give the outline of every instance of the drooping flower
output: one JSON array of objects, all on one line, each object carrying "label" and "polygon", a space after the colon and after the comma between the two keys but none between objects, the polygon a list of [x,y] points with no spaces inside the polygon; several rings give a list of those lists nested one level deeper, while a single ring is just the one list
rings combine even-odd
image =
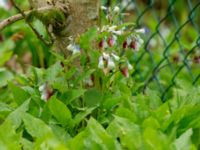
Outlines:
[{"label": "drooping flower", "polygon": [[127,61],[127,66],[130,71],[131,69],[132,71],[133,67],[130,63],[131,62]]},{"label": "drooping flower", "polygon": [[48,101],[49,99],[53,94],[53,89],[52,89],[49,87],[48,87],[46,83],[42,85],[39,87],[39,90],[41,94],[41,99],[45,101]]},{"label": "drooping flower", "polygon": [[113,12],[117,14],[120,13],[120,8],[117,6],[115,6],[113,10]]},{"label": "drooping flower", "polygon": [[102,49],[107,48],[108,47],[107,43],[105,39],[101,39],[103,40],[100,40],[99,44],[99,48]]},{"label": "drooping flower", "polygon": [[104,64],[103,57],[101,55],[99,58],[98,68],[100,69],[104,69]]},{"label": "drooping flower", "polygon": [[76,44],[69,44],[67,47],[68,50],[72,52],[73,55],[77,53],[80,53],[80,46]]},{"label": "drooping flower", "polygon": [[107,7],[103,6],[101,6],[101,10],[107,10]]},{"label": "drooping flower", "polygon": [[113,47],[115,45],[117,38],[118,37],[114,35],[114,36],[109,37],[107,41],[108,45],[111,47]]},{"label": "drooping flower", "polygon": [[121,60],[119,59],[121,58],[113,53],[111,54],[113,58],[117,61]]},{"label": "drooping flower", "polygon": [[121,73],[127,78],[129,77],[128,67],[124,67],[120,69]]},{"label": "drooping flower", "polygon": [[108,60],[107,68],[111,70],[115,68],[115,64],[112,58],[110,56]]}]

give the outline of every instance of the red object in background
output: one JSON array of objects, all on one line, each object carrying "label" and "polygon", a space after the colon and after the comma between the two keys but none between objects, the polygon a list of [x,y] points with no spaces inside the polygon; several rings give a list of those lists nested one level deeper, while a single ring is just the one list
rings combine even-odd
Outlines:
[{"label": "red object in background", "polygon": [[115,43],[115,39],[113,37],[109,37],[111,38],[108,38],[107,42],[110,47],[113,47]]},{"label": "red object in background", "polygon": [[123,43],[123,47],[125,50],[128,46],[128,43],[129,42],[125,41]]},{"label": "red object in background", "polygon": [[137,45],[136,41],[131,41],[130,46],[130,48],[135,49],[136,49],[136,43]]},{"label": "red object in background", "polygon": [[177,63],[176,64],[180,62],[180,58],[179,55],[173,55],[172,58],[173,63]]},{"label": "red object in background", "polygon": [[47,89],[46,93],[47,91],[46,95],[47,93],[46,101],[48,101],[51,97],[51,95],[52,97],[54,93],[52,89]]},{"label": "red object in background", "polygon": [[128,67],[125,67],[120,70],[123,75],[127,78],[129,77]]},{"label": "red object in background", "polygon": [[101,48],[101,50],[104,46],[104,40],[101,40],[99,43],[99,48]]},{"label": "red object in background", "polygon": [[194,56],[193,58],[193,62],[196,64],[200,64],[200,56]]}]

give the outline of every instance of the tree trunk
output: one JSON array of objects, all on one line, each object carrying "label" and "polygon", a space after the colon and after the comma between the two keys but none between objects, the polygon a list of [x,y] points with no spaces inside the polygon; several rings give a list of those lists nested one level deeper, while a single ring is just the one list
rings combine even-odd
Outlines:
[{"label": "tree trunk", "polygon": [[65,27],[61,29],[61,32],[57,33],[54,32],[55,38],[55,42],[54,46],[57,50],[62,52],[66,55],[68,55],[67,49],[66,48],[69,43],[69,41],[68,37],[71,36],[75,38],[77,36],[82,33],[86,31],[89,27],[98,25],[99,17],[100,0],[29,0],[32,1],[32,6],[36,8],[41,7],[43,7],[51,4],[56,5],[61,5],[62,7],[65,5],[69,5],[64,7],[70,8],[65,21]]}]

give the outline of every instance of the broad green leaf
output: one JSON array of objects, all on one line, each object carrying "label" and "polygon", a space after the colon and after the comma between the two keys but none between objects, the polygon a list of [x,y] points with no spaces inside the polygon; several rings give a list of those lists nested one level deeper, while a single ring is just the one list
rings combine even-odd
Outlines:
[{"label": "broad green leaf", "polygon": [[192,129],[189,129],[181,135],[177,140],[176,138],[174,145],[175,143],[176,149],[177,150],[189,150],[192,146],[192,144],[191,137],[193,133]]},{"label": "broad green leaf", "polygon": [[93,149],[98,150],[108,150],[112,149],[115,150],[119,150],[121,149],[119,145],[116,140],[111,137],[95,119],[91,118],[88,123],[88,125],[85,130],[80,133],[75,137],[72,140],[68,141],[67,145],[68,145],[71,150],[80,150],[84,149],[93,150]]},{"label": "broad green leaf", "polygon": [[78,125],[84,118],[85,120],[85,116],[86,117],[90,114],[91,114],[94,109],[96,109],[96,107],[90,107],[92,108],[88,108],[84,111],[78,113],[73,119],[73,123],[74,125]]},{"label": "broad green leaf", "polygon": [[125,118],[133,122],[136,122],[137,121],[137,117],[135,113],[132,111],[128,109],[123,107],[120,107],[116,110],[116,114],[117,116]]},{"label": "broad green leaf", "polygon": [[27,113],[24,113],[23,117],[23,121],[25,126],[25,128],[29,134],[33,137],[36,137],[37,138],[49,136],[49,137],[53,136],[52,130],[41,120],[37,118],[36,118],[31,115]]},{"label": "broad green leaf", "polygon": [[101,101],[102,103],[103,98],[103,94],[98,90],[94,88],[93,89],[89,89],[89,90],[85,92],[84,97],[84,101],[87,107],[92,107],[100,105]]},{"label": "broad green leaf", "polygon": [[70,111],[64,103],[57,99],[55,98],[57,97],[52,97],[49,101],[48,105],[50,110],[52,114],[56,119],[56,120],[64,126],[69,125],[71,122],[72,116]]},{"label": "broad green leaf", "polygon": [[2,87],[8,84],[7,83],[7,82],[12,80],[13,78],[13,74],[9,71],[4,68],[0,68],[0,87]]},{"label": "broad green leaf", "polygon": [[45,79],[50,82],[54,81],[59,74],[61,73],[63,68],[62,67],[60,63],[61,62],[58,62],[56,63],[47,69],[45,73]]},{"label": "broad green leaf", "polygon": [[68,90],[61,95],[60,99],[64,102],[66,103],[64,104],[70,104],[70,103],[78,98],[84,94],[86,90],[82,89],[76,89],[78,90],[74,89],[69,89],[71,90]]},{"label": "broad green leaf", "polygon": [[88,30],[88,31],[83,34],[82,35],[80,38],[80,44],[81,48],[85,49],[83,50],[87,50],[91,49],[92,45],[91,47],[91,43],[94,42],[91,40],[94,40],[97,36],[97,29],[96,28],[92,28]]},{"label": "broad green leaf", "polygon": [[116,97],[112,95],[113,96],[111,96],[107,98],[105,98],[104,102],[103,100],[102,108],[105,109],[110,110],[117,106],[119,103],[123,98],[121,97]]},{"label": "broad green leaf", "polygon": [[21,150],[20,135],[19,133],[16,133],[15,128],[11,122],[7,121],[3,123],[0,127],[0,149],[3,150]]},{"label": "broad green leaf", "polygon": [[9,84],[9,88],[10,88],[14,97],[15,102],[19,105],[20,105],[26,101],[30,96],[28,93],[29,92],[27,92],[20,87],[10,82]]},{"label": "broad green leaf", "polygon": [[34,144],[30,141],[24,138],[21,138],[20,144],[21,143],[22,144],[24,149],[27,150],[33,150],[34,148]]},{"label": "broad green leaf", "polygon": [[14,109],[12,107],[5,103],[1,102],[0,103],[0,114],[4,112],[10,112]]},{"label": "broad green leaf", "polygon": [[121,117],[115,116],[114,120],[111,122],[107,129],[107,132],[111,135],[116,139],[119,139],[121,144],[124,150],[125,149],[142,149],[143,145],[142,140],[141,130],[140,127],[131,121],[125,118]]},{"label": "broad green leaf", "polygon": [[30,100],[25,101],[21,106],[20,106],[15,110],[9,114],[9,115],[6,119],[6,121],[13,122],[11,123],[15,126],[16,130],[20,125],[22,121],[22,118],[25,112],[28,111],[29,107]]},{"label": "broad green leaf", "polygon": [[67,150],[67,149],[62,142],[57,139],[53,133],[52,129],[48,126],[41,120],[32,116],[32,115],[26,113],[23,117],[23,121],[25,126],[26,131],[35,139],[34,148],[34,150],[42,149],[43,150],[54,149],[63,150]]},{"label": "broad green leaf", "polygon": [[154,117],[150,116],[149,118],[145,119],[142,125],[143,128],[150,127],[155,129],[159,129],[160,127],[160,123],[159,125],[158,119],[157,121]]},{"label": "broad green leaf", "polygon": [[54,134],[57,138],[58,139],[63,143],[66,144],[67,141],[71,139],[72,139],[72,138],[65,128],[61,127],[58,125],[50,125],[51,128]]},{"label": "broad green leaf", "polygon": [[146,148],[146,149],[151,150],[170,150],[172,149],[172,145],[170,144],[169,140],[166,135],[161,132],[162,131],[156,130],[150,127],[146,127],[146,129],[145,129],[143,134],[144,140],[144,144]]}]

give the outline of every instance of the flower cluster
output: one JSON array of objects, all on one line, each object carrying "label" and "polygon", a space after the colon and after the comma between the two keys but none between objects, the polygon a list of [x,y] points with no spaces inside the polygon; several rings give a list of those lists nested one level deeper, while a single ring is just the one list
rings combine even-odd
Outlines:
[{"label": "flower cluster", "polygon": [[[139,50],[144,42],[142,38],[141,39],[140,34],[144,34],[148,31],[144,28],[131,30],[127,27],[120,28],[119,26],[113,25],[111,26],[108,25],[104,26],[100,29],[98,29],[100,35],[107,35],[102,37],[99,41],[98,46],[100,50],[101,54],[99,58],[98,67],[98,68],[103,70],[105,74],[106,73],[110,72],[112,70],[117,69],[119,68],[122,73],[125,77],[129,77],[129,70],[133,70],[133,66],[130,63],[128,59],[121,53],[124,51],[132,50],[134,52],[140,51]],[[123,42],[120,42],[119,38],[120,39],[124,39]]]},{"label": "flower cluster", "polygon": [[[113,18],[120,14],[121,9],[117,6],[113,8],[109,8],[102,6],[101,10],[103,10],[107,13],[106,18],[108,22],[107,25],[102,26],[102,27],[97,29],[97,33],[98,33],[97,37],[98,45],[94,48],[97,48],[100,53],[98,58],[96,68],[100,69],[106,74],[117,71],[119,70],[125,77],[129,77],[129,72],[133,70],[133,66],[130,62],[129,57],[128,59],[125,53],[129,51],[136,52],[140,50],[144,42],[142,38],[141,39],[141,34],[144,34],[148,32],[146,28],[135,29],[135,25],[132,23],[125,24],[119,23],[121,24],[117,23],[112,22],[112,24],[110,21],[115,19]],[[67,47],[68,50],[72,52],[72,54],[80,53],[81,51],[80,45],[76,43],[73,39],[70,39],[71,43]],[[91,79],[87,80],[88,85],[92,85]]]}]

